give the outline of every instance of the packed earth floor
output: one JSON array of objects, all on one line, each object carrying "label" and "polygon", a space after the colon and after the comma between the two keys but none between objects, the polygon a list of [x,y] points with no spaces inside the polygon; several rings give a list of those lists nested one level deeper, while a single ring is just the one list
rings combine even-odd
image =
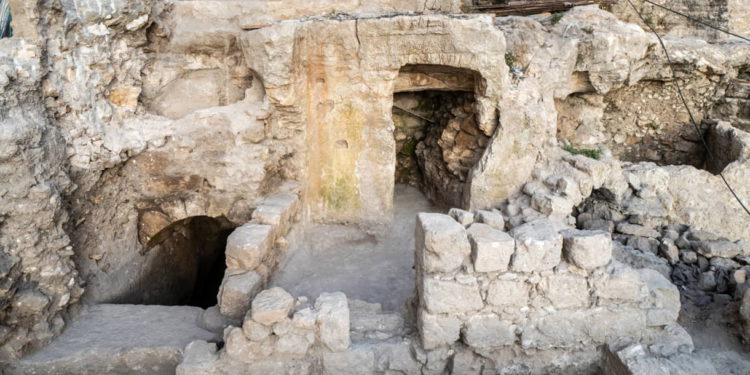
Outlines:
[{"label": "packed earth floor", "polygon": [[418,189],[407,185],[396,185],[394,197],[394,215],[390,224],[377,228],[366,228],[355,225],[326,224],[295,228],[290,235],[290,245],[288,259],[271,281],[272,286],[282,287],[296,297],[305,296],[313,298],[324,292],[342,291],[350,298],[381,304],[384,310],[392,312],[401,311],[405,302],[414,295],[414,225],[417,212],[441,212],[439,208],[430,203]]}]

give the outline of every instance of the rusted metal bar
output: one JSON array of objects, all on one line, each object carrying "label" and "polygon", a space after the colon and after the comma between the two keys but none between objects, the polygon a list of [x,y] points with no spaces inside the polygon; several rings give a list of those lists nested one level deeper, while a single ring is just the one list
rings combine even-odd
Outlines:
[{"label": "rusted metal bar", "polygon": [[500,16],[509,15],[518,15],[548,12],[553,12],[564,11],[576,6],[589,5],[598,3],[597,0],[510,0],[506,3],[490,5],[478,6],[471,7],[470,9],[475,12],[493,13]]}]

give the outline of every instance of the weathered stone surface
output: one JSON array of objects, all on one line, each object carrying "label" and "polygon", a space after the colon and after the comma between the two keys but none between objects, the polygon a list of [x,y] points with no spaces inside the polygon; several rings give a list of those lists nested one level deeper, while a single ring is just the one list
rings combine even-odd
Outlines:
[{"label": "weathered stone surface", "polygon": [[477,348],[493,348],[503,346],[512,345],[516,342],[515,326],[509,323],[502,321],[498,315],[475,315],[470,318],[463,333],[464,342],[468,345]]},{"label": "weathered stone surface", "polygon": [[530,285],[523,281],[519,280],[495,280],[490,284],[487,296],[487,303],[497,306],[522,307],[527,305],[529,298]]},{"label": "weathered stone surface", "polygon": [[651,228],[646,227],[641,225],[627,223],[623,222],[618,224],[616,228],[618,232],[625,234],[637,236],[641,237],[654,238],[660,237],[659,232]]},{"label": "weathered stone surface", "polygon": [[214,369],[219,358],[216,344],[200,340],[196,340],[187,345],[184,350],[182,362],[176,367],[176,375],[201,375],[211,373]]},{"label": "weathered stone surface", "polygon": [[418,324],[422,346],[426,351],[447,345],[451,345],[459,339],[461,326],[461,322],[456,316],[437,314],[430,314],[422,310],[419,315]]},{"label": "weathered stone surface", "polygon": [[599,231],[585,231],[570,230],[562,232],[564,240],[563,247],[566,258],[578,267],[589,270],[599,267],[607,265],[611,259],[612,255],[612,243],[610,233]]},{"label": "weathered stone surface", "polygon": [[336,352],[346,351],[350,344],[350,338],[349,334],[350,328],[350,323],[349,310],[346,296],[342,293],[338,292],[336,293],[323,293],[315,300],[315,308],[318,312],[316,322],[319,329],[321,340],[329,350]]},{"label": "weathered stone surface", "polygon": [[476,221],[480,223],[486,224],[493,228],[501,231],[505,231],[505,221],[503,215],[498,211],[477,210],[476,215]]},{"label": "weathered stone surface", "polygon": [[473,223],[475,219],[474,214],[468,211],[463,210],[456,208],[451,208],[449,211],[449,215],[456,221],[460,224],[466,227]]},{"label": "weathered stone surface", "polygon": [[247,271],[252,270],[259,266],[261,262],[271,249],[272,244],[271,232],[273,228],[269,225],[263,225],[248,223],[236,229],[227,239],[226,258],[227,268],[231,270],[236,270]]},{"label": "weathered stone surface", "polygon": [[270,326],[287,318],[294,304],[294,298],[282,288],[275,287],[258,293],[252,302],[251,316],[253,320],[267,326]]},{"label": "weathered stone surface", "polygon": [[525,224],[514,229],[510,234],[516,239],[516,251],[511,264],[511,270],[522,272],[542,271],[551,269],[557,265],[560,261],[563,239],[552,224],[546,221],[536,221],[534,222]]},{"label": "weathered stone surface", "polygon": [[420,213],[417,217],[417,222],[415,238],[417,255],[421,260],[425,272],[451,272],[460,267],[471,252],[471,248],[464,227],[449,216],[438,214]]},{"label": "weathered stone surface", "polygon": [[714,242],[693,242],[692,245],[693,249],[700,254],[709,258],[713,257],[732,258],[738,255],[745,255],[742,246],[738,243],[727,241],[716,241]]},{"label": "weathered stone surface", "polygon": [[270,335],[273,331],[271,327],[265,325],[253,320],[252,321],[251,312],[245,316],[245,319],[242,325],[242,329],[245,336],[249,340],[258,342],[262,341]]},{"label": "weathered stone surface", "polygon": [[555,274],[544,279],[545,296],[550,300],[555,308],[564,309],[568,308],[585,307],[589,305],[589,290],[586,278],[571,274]]},{"label": "weathered stone surface", "polygon": [[515,250],[515,240],[506,233],[493,228],[486,224],[474,223],[467,231],[472,250],[472,258],[474,266],[474,270],[478,272],[503,272],[508,270],[511,257]]},{"label": "weathered stone surface", "polygon": [[252,271],[241,273],[231,273],[227,271],[221,285],[218,296],[218,303],[221,314],[233,319],[241,319],[249,309],[253,298],[262,289],[262,279],[256,272]]},{"label": "weathered stone surface", "polygon": [[272,225],[279,233],[285,233],[289,228],[292,218],[296,213],[297,206],[299,201],[297,194],[288,192],[282,192],[266,197],[261,203],[253,212],[252,217],[253,221],[262,224]]},{"label": "weathered stone surface", "polygon": [[443,280],[432,278],[425,278],[423,281],[423,286],[420,296],[424,307],[431,313],[457,313],[473,311],[480,309],[483,305],[476,280],[472,280],[465,284],[450,280]]},{"label": "weathered stone surface", "polygon": [[374,353],[365,347],[360,348],[353,348],[345,352],[333,353],[325,353],[323,356],[323,366],[324,374],[328,375],[347,374],[365,375],[374,374],[375,370],[375,364]]},{"label": "weathered stone surface", "polygon": [[10,374],[46,374],[121,373],[173,373],[176,366],[183,360],[183,347],[196,340],[212,341],[218,338],[216,334],[200,328],[195,324],[201,309],[196,307],[180,306],[110,305],[104,304],[87,308],[81,316],[67,328],[63,334],[45,348],[10,365],[5,371]]}]

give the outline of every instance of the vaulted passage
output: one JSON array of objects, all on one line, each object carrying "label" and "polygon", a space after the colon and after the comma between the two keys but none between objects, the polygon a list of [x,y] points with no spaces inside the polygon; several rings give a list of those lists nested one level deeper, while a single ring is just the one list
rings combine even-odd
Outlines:
[{"label": "vaulted passage", "polygon": [[225,250],[227,238],[235,226],[223,217],[213,218],[206,216],[195,216],[175,222],[162,230],[149,242],[147,253],[148,260],[141,271],[140,277],[129,294],[114,302],[118,303],[164,305],[188,305],[206,308],[217,304],[217,295],[225,269]]},{"label": "vaulted passage", "polygon": [[419,188],[435,205],[461,207],[465,186],[470,172],[483,153],[489,141],[489,137],[482,133],[477,124],[474,92],[478,74],[469,70],[439,66],[418,65],[405,67],[400,73],[393,102],[394,137],[396,144],[396,160],[395,177],[396,183],[403,183]]}]

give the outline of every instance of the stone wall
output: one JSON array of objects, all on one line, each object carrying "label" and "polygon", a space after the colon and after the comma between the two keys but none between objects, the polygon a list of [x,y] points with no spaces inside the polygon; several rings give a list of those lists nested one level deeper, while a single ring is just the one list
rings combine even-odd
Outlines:
[{"label": "stone wall", "polygon": [[680,306],[678,289],[656,271],[632,269],[611,259],[612,244],[609,232],[569,230],[549,221],[534,221],[517,227],[509,233],[482,223],[472,223],[466,228],[449,216],[438,214],[418,214],[416,236],[417,286],[419,302],[418,319],[421,341],[425,350],[445,350],[452,347],[466,347],[480,356],[485,369],[501,372],[522,368],[527,373],[546,373],[559,370],[589,372],[597,366],[599,358],[597,346],[616,341],[649,341],[665,333],[668,327],[675,327]]},{"label": "stone wall", "polygon": [[46,71],[42,64],[43,49],[31,39],[0,39],[0,116],[0,364],[17,358],[25,351],[48,341],[62,330],[65,324],[64,315],[70,305],[77,302],[82,292],[78,273],[72,260],[73,250],[68,234],[71,224],[64,198],[76,188],[69,178],[65,156],[65,143],[59,130],[50,120],[45,112],[41,81]]},{"label": "stone wall", "polygon": [[[712,1],[690,0],[670,0],[657,2],[664,6],[721,28],[746,36],[750,33],[750,14],[748,10],[748,2],[744,0],[718,0]],[[717,40],[734,39],[732,37],[688,20],[683,17],[639,0],[632,0],[636,8],[640,11],[647,22],[662,34],[688,38],[698,38],[708,40]],[[642,27],[646,27],[627,1],[623,0],[617,0],[606,3],[604,7],[624,21],[638,24]]]}]

